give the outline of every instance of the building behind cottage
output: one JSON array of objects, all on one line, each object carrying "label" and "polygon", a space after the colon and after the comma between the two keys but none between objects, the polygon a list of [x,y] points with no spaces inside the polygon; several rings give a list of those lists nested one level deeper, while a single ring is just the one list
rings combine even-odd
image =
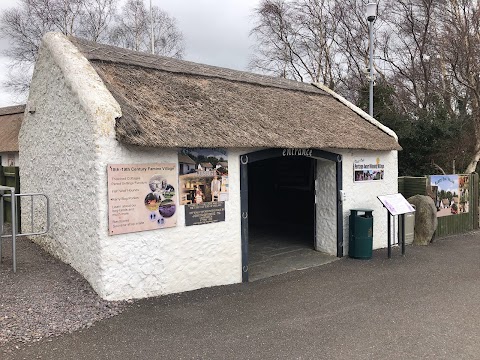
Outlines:
[{"label": "building behind cottage", "polygon": [[18,166],[19,160],[19,152],[18,137],[25,109],[25,105],[20,105],[16,106],[12,106],[0,108],[0,157],[1,159],[0,166],[5,166],[13,167]]}]

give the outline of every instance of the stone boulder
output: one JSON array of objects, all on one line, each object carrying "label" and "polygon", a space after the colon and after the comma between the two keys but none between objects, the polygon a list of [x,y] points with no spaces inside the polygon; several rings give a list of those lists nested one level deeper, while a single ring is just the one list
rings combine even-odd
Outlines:
[{"label": "stone boulder", "polygon": [[407,199],[408,202],[416,207],[415,218],[415,223],[414,238],[413,245],[428,245],[433,239],[434,234],[437,228],[438,223],[437,216],[437,209],[431,197],[422,195],[416,195]]}]

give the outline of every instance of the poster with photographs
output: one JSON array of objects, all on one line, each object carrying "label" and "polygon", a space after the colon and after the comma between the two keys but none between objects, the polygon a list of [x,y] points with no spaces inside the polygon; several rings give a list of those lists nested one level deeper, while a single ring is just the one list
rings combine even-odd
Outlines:
[{"label": "poster with photographs", "polygon": [[380,157],[372,158],[365,157],[365,158],[354,159],[354,182],[380,181],[384,180],[384,176],[385,166],[382,162]]},{"label": "poster with photographs", "polygon": [[440,217],[454,215],[469,212],[469,175],[432,175],[430,178],[430,188],[428,193],[433,199],[437,209],[437,216]]},{"label": "poster with photographs", "polygon": [[[228,158],[226,149],[212,148],[188,148],[180,150],[179,157],[179,189],[180,205],[188,205],[188,211],[193,211],[202,218],[206,218],[204,223],[214,222],[212,217],[209,222],[209,217],[203,217],[198,214],[203,210],[206,214],[211,212],[209,207],[204,206],[205,203],[223,202],[228,200],[228,183]],[[193,225],[187,222],[190,217],[186,216],[186,226]],[[220,208],[224,211],[224,206]],[[200,224],[196,221],[195,225]]]},{"label": "poster with photographs", "polygon": [[225,201],[228,200],[228,164],[227,151],[223,149],[207,149],[203,148],[199,149],[184,149],[179,152],[179,183],[180,205],[184,205],[199,204],[207,202]]},{"label": "poster with photographs", "polygon": [[177,178],[177,169],[174,163],[166,164],[112,164],[107,166],[108,182],[109,228],[110,235],[152,230],[176,226],[177,218],[176,190]]}]

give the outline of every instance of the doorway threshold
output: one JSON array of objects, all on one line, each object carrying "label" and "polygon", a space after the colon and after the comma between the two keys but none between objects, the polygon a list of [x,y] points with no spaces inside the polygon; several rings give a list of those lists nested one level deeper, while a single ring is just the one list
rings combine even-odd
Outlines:
[{"label": "doorway threshold", "polygon": [[253,281],[298,270],[302,270],[313,267],[324,265],[339,259],[338,257],[314,250],[310,244],[291,241],[291,236],[279,236],[279,234],[267,236],[255,236],[255,241],[249,244],[249,281]]}]

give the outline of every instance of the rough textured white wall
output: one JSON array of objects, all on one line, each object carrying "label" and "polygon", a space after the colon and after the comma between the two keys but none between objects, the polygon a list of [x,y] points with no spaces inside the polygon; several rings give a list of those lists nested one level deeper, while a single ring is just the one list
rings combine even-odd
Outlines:
[{"label": "rough textured white wall", "polygon": [[[346,198],[343,204],[344,238],[344,255],[348,254],[349,222],[350,209],[361,208],[373,209],[374,224],[373,233],[373,247],[374,249],[387,247],[387,211],[376,197],[380,195],[393,194],[398,192],[398,151],[393,151],[375,152],[371,151],[331,150],[343,156],[343,188],[346,194]],[[354,182],[353,164],[354,160],[364,157],[380,157],[385,166],[385,175],[383,181],[358,182]]]},{"label": "rough textured white wall", "polygon": [[[20,158],[20,168],[22,192],[40,192],[48,195],[51,202],[51,229],[47,236],[32,238],[63,261],[70,264],[86,277],[96,290],[101,289],[99,227],[97,191],[99,184],[95,172],[96,161],[95,126],[92,116],[86,113],[79,99],[78,87],[82,84],[69,82],[65,74],[73,78],[73,73],[82,71],[82,66],[66,68],[59,62],[58,57],[51,45],[57,39],[50,39],[50,43],[44,41],[36,64],[29,95],[29,107],[32,113],[27,112],[19,134]],[[35,223],[41,222],[45,218],[44,207],[37,207]],[[22,215],[24,224],[30,224],[30,209],[24,205]],[[60,41],[53,46],[63,46]],[[67,48],[66,57],[70,56]]]},{"label": "rough textured white wall", "polygon": [[101,219],[100,233],[102,280],[105,286],[102,296],[108,299],[138,298],[179,292],[212,286],[241,282],[241,249],[240,194],[239,160],[240,150],[228,150],[229,172],[229,199],[225,204],[226,217],[225,222],[185,227],[184,206],[178,206],[177,227],[134,233],[108,236],[108,213],[106,168],[108,163],[178,163],[178,150],[158,149],[142,149],[124,146],[115,141],[112,137],[97,157],[100,165],[98,175],[103,188],[97,195],[104,201],[99,208]]},{"label": "rough textured white wall", "polygon": [[334,162],[325,160],[317,160],[317,184],[316,227],[317,231],[316,238],[316,250],[324,252],[333,255],[337,255],[337,212],[336,183],[336,165]]}]

